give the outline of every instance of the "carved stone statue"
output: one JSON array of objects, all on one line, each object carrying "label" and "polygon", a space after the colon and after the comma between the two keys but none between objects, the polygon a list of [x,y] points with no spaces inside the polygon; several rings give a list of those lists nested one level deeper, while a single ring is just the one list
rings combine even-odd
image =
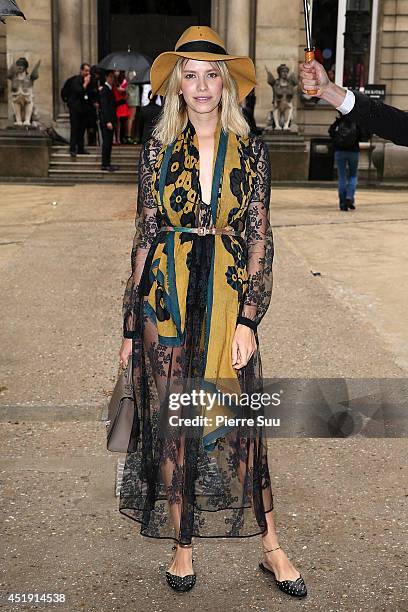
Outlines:
[{"label": "carved stone statue", "polygon": [[270,116],[269,125],[274,124],[274,129],[281,129],[288,130],[293,116],[293,98],[295,86],[299,83],[294,73],[289,74],[289,68],[286,64],[282,64],[277,68],[278,78],[275,79],[272,73],[265,67],[267,74],[267,80],[273,91],[273,109]]},{"label": "carved stone statue", "polygon": [[19,58],[9,70],[6,77],[11,80],[11,96],[12,104],[15,116],[15,125],[21,126],[22,125],[29,126],[33,117],[34,103],[33,83],[39,76],[39,68],[41,61],[39,60],[30,75],[28,71],[29,64],[26,58]]}]

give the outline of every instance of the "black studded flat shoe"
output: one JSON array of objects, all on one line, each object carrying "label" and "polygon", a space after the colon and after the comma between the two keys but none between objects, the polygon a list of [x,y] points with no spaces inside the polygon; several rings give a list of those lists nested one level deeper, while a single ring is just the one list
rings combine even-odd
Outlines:
[{"label": "black studded flat shoe", "polygon": [[[172,574],[168,571],[166,571],[166,579],[169,586],[174,590],[178,592],[186,592],[192,589],[196,582],[196,573],[184,576],[183,577]],[[185,548],[192,548],[192,544],[182,544],[178,543],[178,547],[179,546]],[[172,550],[176,550],[177,546],[175,544],[172,548]],[[192,561],[194,562],[194,558]]]},{"label": "black studded flat shoe", "polygon": [[[271,574],[275,578],[275,582],[278,588],[282,591],[292,596],[299,597],[303,597],[307,595],[307,590],[306,585],[302,576],[300,575],[297,579],[293,580],[288,580],[278,581],[273,571],[266,567],[263,562],[259,562],[259,567],[263,572]],[[282,547],[279,546],[275,548],[268,551],[264,551],[265,554]]]}]

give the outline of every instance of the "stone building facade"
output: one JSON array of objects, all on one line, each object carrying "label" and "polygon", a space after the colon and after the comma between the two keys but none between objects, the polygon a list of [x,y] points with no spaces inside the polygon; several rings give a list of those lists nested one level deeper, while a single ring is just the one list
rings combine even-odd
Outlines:
[{"label": "stone building facade", "polygon": [[[62,128],[67,120],[66,109],[60,98],[59,92],[66,78],[78,72],[80,63],[84,61],[95,63],[108,52],[129,46],[153,57],[163,50],[171,49],[182,31],[191,24],[211,25],[225,39],[229,53],[249,55],[254,59],[257,71],[256,104],[255,116],[259,125],[265,126],[271,108],[272,92],[266,78],[265,66],[276,75],[277,66],[284,62],[295,75],[304,57],[305,35],[302,0],[289,0],[283,5],[279,0],[146,0],[138,3],[127,0],[36,0],[35,4],[28,0],[18,0],[28,20],[9,18],[6,25],[0,24],[0,86],[4,86],[6,68],[20,56],[26,56],[31,65],[41,58],[40,78],[35,84],[36,106],[42,124]],[[408,110],[408,0],[314,0],[312,31],[319,58],[331,72],[333,80],[344,86],[361,87],[368,83],[386,85],[386,102]],[[297,130],[307,145],[313,137],[327,136],[327,128],[334,119],[335,111],[321,101],[305,99],[298,90],[294,100]],[[8,101],[7,82],[0,96],[0,128],[12,120],[12,111]]]}]

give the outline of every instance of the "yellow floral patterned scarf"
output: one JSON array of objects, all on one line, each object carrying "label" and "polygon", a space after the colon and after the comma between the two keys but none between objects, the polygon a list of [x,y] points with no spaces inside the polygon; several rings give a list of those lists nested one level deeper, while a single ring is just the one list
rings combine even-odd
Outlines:
[{"label": "yellow floral patterned scarf", "polygon": [[[227,387],[238,393],[237,372],[232,366],[231,347],[237,319],[248,286],[248,275],[246,265],[246,244],[244,236],[210,235],[200,236],[191,232],[161,232],[156,245],[151,253],[143,291],[145,297],[144,312],[156,325],[160,344],[167,347],[196,344],[193,353],[191,370],[186,374],[190,377],[199,376],[213,390]],[[225,133],[218,122],[215,137],[211,201],[207,204],[202,202],[199,178],[199,154],[197,133],[189,121],[186,127],[174,142],[160,151],[153,170],[152,183],[153,194],[157,202],[159,225],[194,227],[202,225],[222,228],[228,226],[239,232],[244,231],[246,214],[256,172],[256,160],[248,138],[241,138],[233,133]],[[225,430],[212,426],[205,428],[206,443],[214,442]],[[223,407],[222,412],[229,415],[235,412]],[[191,336],[186,343],[186,332]]]}]

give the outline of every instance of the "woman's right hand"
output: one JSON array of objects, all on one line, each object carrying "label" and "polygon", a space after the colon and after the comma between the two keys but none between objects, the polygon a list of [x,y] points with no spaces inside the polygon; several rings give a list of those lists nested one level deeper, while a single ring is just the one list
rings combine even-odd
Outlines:
[{"label": "woman's right hand", "polygon": [[127,367],[128,360],[132,353],[132,339],[130,338],[124,338],[120,349],[119,354],[120,361],[123,365],[123,367]]}]

